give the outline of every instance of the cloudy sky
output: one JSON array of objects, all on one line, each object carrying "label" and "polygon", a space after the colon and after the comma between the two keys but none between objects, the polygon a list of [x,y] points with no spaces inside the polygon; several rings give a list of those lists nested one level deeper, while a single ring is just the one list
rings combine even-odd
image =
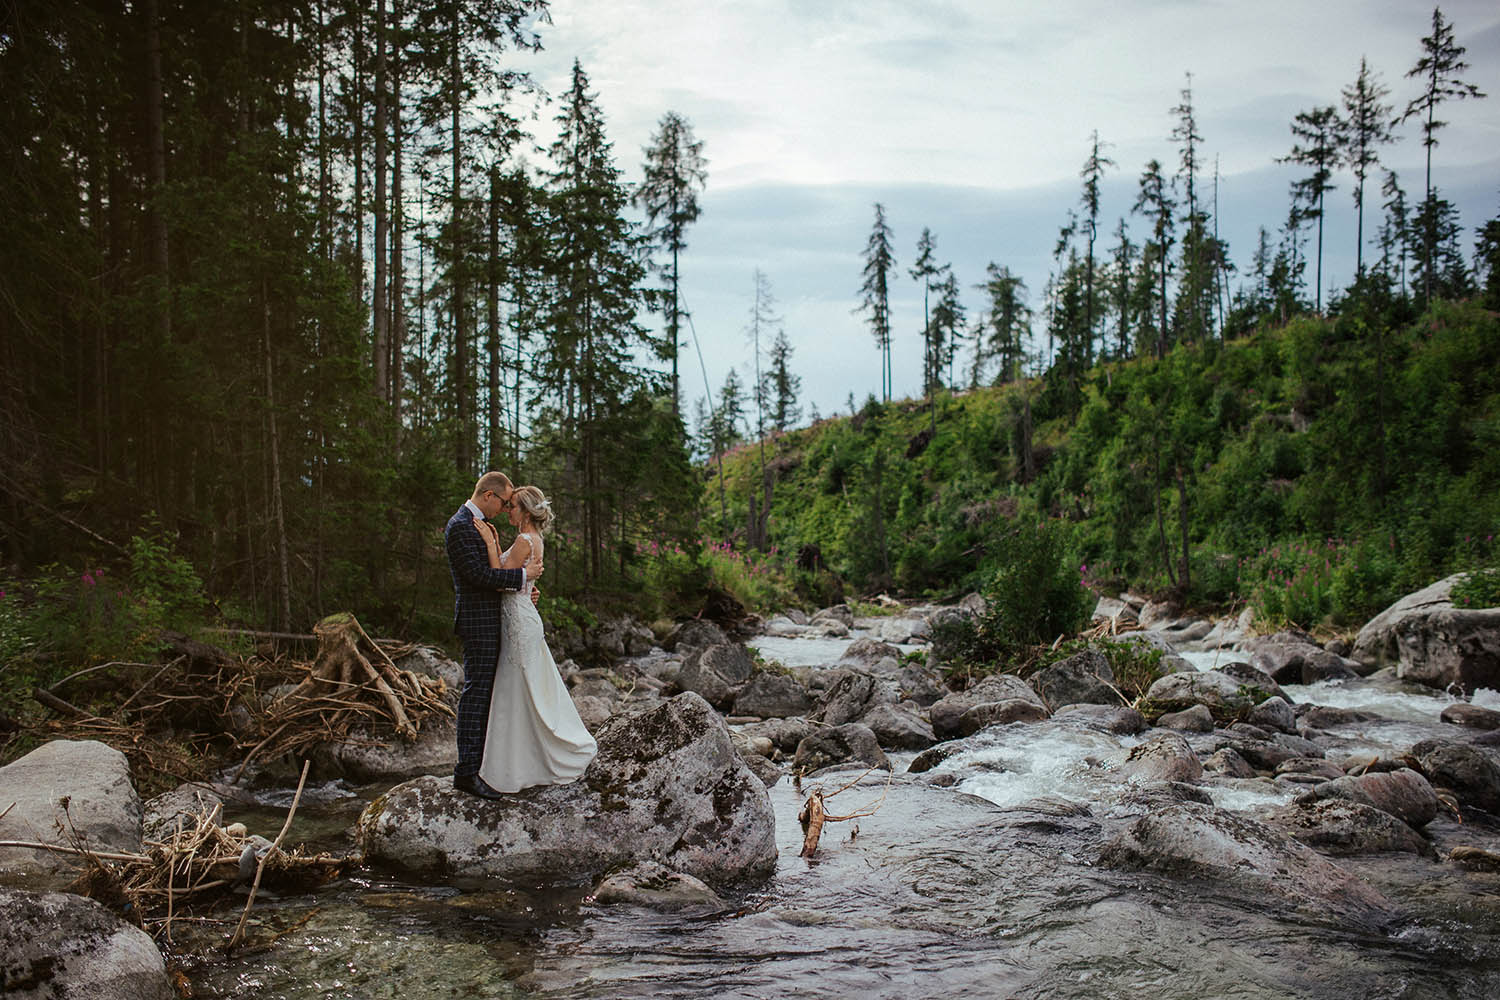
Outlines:
[{"label": "cloudy sky", "polygon": [[[1297,112],[1337,101],[1366,57],[1400,109],[1418,90],[1404,75],[1420,56],[1420,38],[1430,32],[1432,7],[1414,0],[950,0],[925,3],[841,0],[552,0],[552,25],[540,28],[545,51],[523,62],[553,95],[565,91],[575,57],[591,79],[621,168],[630,181],[640,178],[642,151],[668,109],[689,119],[709,161],[708,185],[682,261],[683,292],[702,351],[707,382],[717,389],[731,365],[745,371],[752,358],[745,334],[757,267],[768,276],[808,402],[825,415],[879,388],[879,359],[857,306],[861,259],[877,200],[885,205],[901,270],[892,295],[896,395],[920,392],[921,290],[905,273],[924,225],[964,286],[971,318],[981,312],[984,266],[992,260],[1024,276],[1037,307],[1058,230],[1079,199],[1079,172],[1095,129],[1118,165],[1105,182],[1100,248],[1133,202],[1141,169],[1153,157],[1175,170],[1178,152],[1169,137],[1188,72],[1208,169],[1218,160],[1220,233],[1238,266],[1247,270],[1260,225],[1274,232],[1287,213],[1287,186],[1300,169],[1273,162],[1291,147],[1288,125]],[[1457,205],[1469,230],[1500,212],[1500,8],[1490,0],[1450,0],[1442,5],[1472,68],[1464,76],[1491,97],[1445,105],[1433,181]],[[1350,177],[1341,173],[1329,198],[1324,265],[1325,288],[1351,280],[1355,239]],[[1424,183],[1422,149],[1414,122],[1383,156],[1416,200]],[[706,393],[692,340],[681,354],[685,403]],[[1378,182],[1366,199],[1366,234],[1378,223]],[[545,119],[537,139],[550,142]]]}]

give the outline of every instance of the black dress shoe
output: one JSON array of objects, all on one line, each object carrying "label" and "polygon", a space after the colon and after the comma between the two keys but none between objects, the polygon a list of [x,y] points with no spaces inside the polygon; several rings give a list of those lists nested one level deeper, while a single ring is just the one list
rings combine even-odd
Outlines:
[{"label": "black dress shoe", "polygon": [[493,800],[501,798],[502,794],[491,787],[476,774],[472,775],[455,776],[454,781],[455,789],[484,799]]}]

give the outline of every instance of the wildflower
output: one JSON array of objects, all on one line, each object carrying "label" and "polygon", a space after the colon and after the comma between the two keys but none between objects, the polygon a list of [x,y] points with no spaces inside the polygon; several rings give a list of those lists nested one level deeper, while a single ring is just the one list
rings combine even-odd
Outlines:
[{"label": "wildflower", "polygon": [[91,588],[96,585],[96,581],[93,575],[90,571],[85,571],[82,575],[82,580],[83,584]]}]

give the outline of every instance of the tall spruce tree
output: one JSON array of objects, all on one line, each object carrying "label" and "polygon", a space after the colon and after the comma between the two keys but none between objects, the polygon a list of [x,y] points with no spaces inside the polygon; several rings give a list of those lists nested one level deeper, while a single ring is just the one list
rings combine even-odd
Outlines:
[{"label": "tall spruce tree", "polygon": [[703,143],[695,137],[690,123],[678,113],[669,111],[660,120],[657,133],[644,151],[643,180],[634,191],[634,201],[646,211],[651,228],[647,238],[670,253],[670,269],[667,275],[667,348],[670,356],[672,413],[678,415],[680,394],[678,357],[680,346],[680,254],[686,249],[685,230],[701,213],[698,196],[707,182],[707,162],[702,153]]},{"label": "tall spruce tree", "polygon": [[1421,229],[1423,257],[1424,297],[1429,302],[1433,294],[1432,277],[1442,269],[1434,259],[1439,245],[1439,234],[1431,227],[1442,214],[1438,207],[1425,204],[1434,200],[1431,165],[1432,151],[1438,143],[1437,132],[1449,123],[1435,118],[1436,109],[1447,101],[1486,97],[1475,84],[1459,79],[1470,67],[1461,57],[1467,49],[1456,44],[1453,26],[1443,18],[1440,8],[1435,6],[1432,15],[1432,33],[1421,40],[1423,54],[1406,76],[1422,81],[1423,92],[1407,104],[1402,120],[1420,119],[1426,158],[1425,199],[1418,215],[1418,222],[1426,222],[1429,228]]},{"label": "tall spruce tree", "polygon": [[[1160,162],[1152,158],[1147,164],[1139,180],[1139,189],[1133,212],[1145,216],[1152,224],[1151,236],[1143,250],[1143,260],[1154,261],[1158,282],[1152,294],[1158,307],[1159,319],[1156,324],[1154,347],[1157,358],[1165,356],[1169,344],[1170,334],[1167,315],[1167,279],[1171,248],[1174,242],[1174,213],[1176,205],[1170,195]],[[1149,318],[1151,314],[1150,305],[1148,301],[1145,315]]]},{"label": "tall spruce tree", "polygon": [[1332,177],[1342,158],[1341,136],[1345,128],[1334,106],[1322,106],[1296,114],[1290,129],[1296,141],[1287,156],[1277,161],[1312,167],[1312,174],[1293,183],[1293,196],[1303,207],[1303,218],[1317,218],[1317,252],[1315,274],[1315,310],[1321,311],[1324,204],[1326,192],[1333,190]]},{"label": "tall spruce tree", "polygon": [[1011,273],[1010,269],[990,262],[986,268],[987,280],[980,287],[988,297],[988,313],[985,323],[989,336],[976,335],[976,356],[984,348],[984,357],[998,362],[996,384],[1004,384],[1021,379],[1032,312],[1026,304],[1026,288],[1024,279]]},{"label": "tall spruce tree", "polygon": [[559,410],[563,436],[577,441],[575,495],[579,501],[585,576],[590,585],[602,578],[612,518],[622,516],[630,500],[621,494],[615,472],[633,459],[630,442],[610,432],[629,393],[641,380],[635,353],[650,342],[636,318],[642,302],[643,255],[641,241],[623,214],[629,198],[605,134],[603,117],[580,63],[575,60],[569,90],[562,96],[557,120],[560,134],[549,150],[553,169],[548,178],[550,208],[548,257],[552,290],[544,320],[546,335],[539,371],[540,388]]},{"label": "tall spruce tree", "polygon": [[875,205],[875,220],[863,254],[863,280],[860,290],[862,297],[861,304],[857,310],[867,312],[869,325],[881,358],[882,400],[890,401],[892,390],[891,348],[891,331],[889,301],[889,276],[895,265],[891,230],[886,222],[883,207],[878,201]]},{"label": "tall spruce tree", "polygon": [[791,372],[790,361],[793,350],[784,329],[778,329],[769,351],[769,363],[765,377],[768,383],[763,393],[768,400],[771,410],[771,424],[779,435],[798,423],[801,417],[801,408],[799,401],[802,379]]},{"label": "tall spruce tree", "polygon": [[1090,138],[1090,152],[1080,172],[1080,176],[1084,182],[1081,200],[1085,213],[1084,219],[1086,243],[1085,324],[1089,333],[1085,359],[1091,362],[1096,313],[1094,245],[1098,234],[1098,221],[1100,210],[1100,184],[1105,169],[1116,165],[1114,161],[1102,155],[1102,149],[1106,144],[1100,141],[1098,131],[1094,129]]},{"label": "tall spruce tree", "polygon": [[1342,91],[1344,112],[1343,161],[1348,164],[1355,178],[1353,193],[1357,216],[1356,239],[1356,278],[1363,276],[1363,214],[1365,181],[1371,169],[1379,164],[1379,147],[1395,141],[1393,106],[1382,102],[1390,92],[1370,71],[1366,59],[1362,57],[1356,81]]}]

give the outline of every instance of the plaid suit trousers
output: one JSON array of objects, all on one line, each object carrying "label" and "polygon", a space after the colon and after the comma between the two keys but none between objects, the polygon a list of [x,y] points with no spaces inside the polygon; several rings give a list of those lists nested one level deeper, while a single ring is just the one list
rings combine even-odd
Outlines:
[{"label": "plaid suit trousers", "polygon": [[525,581],[523,571],[491,569],[486,550],[468,507],[461,507],[448,523],[445,532],[445,543],[455,590],[455,629],[463,644],[465,677],[456,720],[458,758],[454,776],[476,775],[481,763],[495,674],[501,646],[501,590],[519,590]]}]

